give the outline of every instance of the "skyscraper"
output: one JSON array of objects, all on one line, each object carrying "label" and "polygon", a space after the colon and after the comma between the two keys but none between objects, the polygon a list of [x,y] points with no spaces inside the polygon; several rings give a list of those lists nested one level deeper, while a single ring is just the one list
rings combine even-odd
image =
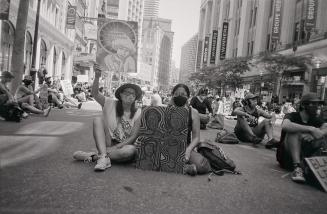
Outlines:
[{"label": "skyscraper", "polygon": [[180,71],[179,76],[179,82],[185,83],[188,79],[190,76],[192,72],[193,74],[196,70],[196,57],[197,49],[198,35],[196,34],[183,45],[181,51]]},{"label": "skyscraper", "polygon": [[159,0],[144,0],[144,17],[149,18],[156,18],[158,17],[159,7]]}]

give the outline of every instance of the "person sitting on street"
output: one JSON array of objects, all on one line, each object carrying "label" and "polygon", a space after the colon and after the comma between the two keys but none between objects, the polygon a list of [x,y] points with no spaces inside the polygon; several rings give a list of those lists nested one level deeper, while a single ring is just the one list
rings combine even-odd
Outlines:
[{"label": "person sitting on street", "polygon": [[42,110],[35,108],[34,106],[24,102],[18,101],[16,99],[10,92],[10,91],[7,86],[12,80],[14,77],[14,76],[11,72],[5,71],[2,73],[1,79],[0,86],[1,95],[2,94],[6,95],[3,97],[7,100],[3,103],[3,105],[10,106],[19,106],[22,110],[32,112],[30,113],[38,114],[42,114],[46,117],[48,116],[51,109],[50,107],[46,109]]},{"label": "person sitting on street", "polygon": [[56,106],[60,109],[61,109],[65,106],[62,105],[62,101],[60,101],[59,96],[60,98],[58,90],[55,87],[52,83],[51,78],[52,77],[46,77],[45,79],[45,83],[47,86],[48,98],[49,102],[53,103]]},{"label": "person sitting on street", "polygon": [[210,170],[210,165],[207,159],[205,158],[199,153],[194,150],[200,142],[200,118],[199,114],[197,110],[189,106],[187,101],[190,95],[189,89],[186,85],[182,84],[177,84],[172,90],[172,98],[169,105],[173,105],[179,107],[183,107],[189,109],[191,112],[191,117],[192,123],[190,123],[189,131],[188,136],[188,145],[185,152],[185,157],[186,163],[184,170],[185,173],[191,175],[208,173]]},{"label": "person sitting on street", "polygon": [[[213,111],[211,105],[212,104],[208,101],[207,96],[208,91],[206,89],[202,88],[201,88],[198,93],[198,95],[193,97],[190,102],[190,105],[199,112],[200,120],[200,128],[202,129],[206,129],[206,126],[209,121]],[[207,109],[209,113],[208,115],[207,113]]]},{"label": "person sitting on street", "polygon": [[323,139],[327,134],[327,125],[319,115],[320,107],[323,103],[316,95],[315,93],[309,93],[304,95],[301,99],[299,108],[299,112],[293,112],[285,115],[282,125],[282,130],[280,143],[277,149],[277,160],[283,168],[289,169],[293,169],[293,172],[291,178],[294,182],[305,182],[305,180],[301,163],[304,157],[308,156],[310,152],[319,140]]},{"label": "person sitting on street", "polygon": [[[266,112],[262,110],[257,108],[257,96],[251,93],[247,93],[243,101],[243,107],[237,107],[232,113],[237,116],[237,123],[235,127],[234,131],[237,137],[240,141],[253,143],[253,145],[259,144],[267,133],[268,141],[266,145],[274,145],[279,142],[273,138],[273,127],[272,125],[275,120],[275,115],[271,113],[271,115]],[[257,123],[260,116],[265,118],[261,123]]]},{"label": "person sitting on street", "polygon": [[18,87],[15,94],[15,97],[18,102],[27,103],[32,106],[34,106],[38,109],[42,110],[42,106],[37,95],[36,94],[42,89],[41,86],[38,90],[34,91],[33,92],[32,82],[33,84],[32,77],[28,75],[26,75],[23,80],[23,84],[19,86]]},{"label": "person sitting on street", "polygon": [[95,75],[92,90],[92,94],[94,98],[103,108],[103,113],[102,117],[95,118],[93,124],[93,132],[95,143],[99,154],[94,153],[80,152],[82,151],[75,152],[73,156],[76,160],[97,160],[97,163],[94,169],[97,171],[103,171],[111,166],[111,160],[117,162],[126,162],[134,159],[136,152],[136,147],[133,145],[138,135],[140,124],[141,109],[136,109],[136,101],[140,99],[142,94],[141,88],[137,85],[128,83],[122,85],[116,90],[115,95],[116,99],[105,97],[99,92],[99,79],[101,75],[101,70],[98,65],[94,65]]}]

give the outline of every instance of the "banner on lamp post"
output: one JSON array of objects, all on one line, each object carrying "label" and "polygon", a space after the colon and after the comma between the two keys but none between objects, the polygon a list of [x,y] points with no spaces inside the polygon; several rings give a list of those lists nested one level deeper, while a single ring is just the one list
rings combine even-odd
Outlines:
[{"label": "banner on lamp post", "polygon": [[274,13],[272,27],[271,39],[274,40],[278,40],[280,39],[280,35],[282,19],[282,5],[283,1],[281,0],[275,0],[274,5]]},{"label": "banner on lamp post", "polygon": [[196,68],[200,68],[201,63],[202,49],[202,40],[199,40],[198,42],[197,55],[197,59]]},{"label": "banner on lamp post", "polygon": [[223,24],[222,33],[221,43],[220,54],[220,60],[224,60],[226,57],[227,40],[228,36],[228,22],[224,22]]},{"label": "banner on lamp post", "polygon": [[75,29],[76,15],[76,6],[68,6],[67,14],[66,27],[68,29]]},{"label": "banner on lamp post", "polygon": [[207,36],[206,35],[204,43],[203,56],[203,66],[206,66],[208,60],[208,56],[209,42],[209,37]]},{"label": "banner on lamp post", "polygon": [[318,5],[318,0],[308,0],[306,11],[306,15],[305,28],[309,31],[313,28],[315,28],[316,24],[316,20]]},{"label": "banner on lamp post", "polygon": [[10,2],[10,0],[0,0],[0,20],[8,20],[9,16]]},{"label": "banner on lamp post", "polygon": [[218,32],[217,30],[213,30],[212,38],[211,53],[210,60],[210,64],[215,64],[216,54],[217,48],[217,44]]}]

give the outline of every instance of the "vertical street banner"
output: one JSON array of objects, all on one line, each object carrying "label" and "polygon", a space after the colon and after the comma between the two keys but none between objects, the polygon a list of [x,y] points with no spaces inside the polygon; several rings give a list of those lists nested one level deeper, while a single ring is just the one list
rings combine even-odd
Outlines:
[{"label": "vertical street banner", "polygon": [[67,12],[66,27],[68,29],[75,29],[76,15],[76,6],[70,6],[69,4]]},{"label": "vertical street banner", "polygon": [[198,42],[197,53],[197,57],[196,68],[199,69],[201,65],[202,48],[202,40],[199,40]]},{"label": "vertical street banner", "polygon": [[203,66],[206,66],[207,65],[208,57],[209,41],[209,36],[206,36],[205,39],[204,43],[203,56]]},{"label": "vertical street banner", "polygon": [[274,5],[274,10],[273,19],[272,28],[271,39],[276,41],[280,39],[280,35],[282,20],[282,5],[283,1],[281,0],[275,0]]},{"label": "vertical street banner", "polygon": [[221,43],[220,54],[220,60],[224,60],[226,57],[227,40],[228,36],[228,31],[229,23],[227,22],[223,22],[222,33]]},{"label": "vertical street banner", "polygon": [[[137,73],[137,60],[138,30],[138,23],[131,21],[126,21],[110,19],[99,19],[98,22],[97,45],[96,62],[103,68],[105,72],[110,73],[106,76],[123,77],[128,73]],[[118,79],[120,83],[120,78]]]},{"label": "vertical street banner", "polygon": [[0,0],[0,20],[8,20],[9,16],[10,2],[10,0]]},{"label": "vertical street banner", "polygon": [[211,51],[210,60],[210,64],[215,64],[216,54],[217,48],[217,44],[218,32],[217,30],[213,30],[212,37]]},{"label": "vertical street banner", "polygon": [[316,19],[318,7],[318,0],[308,0],[306,11],[306,15],[305,26],[306,30],[310,31],[311,29],[316,27]]}]

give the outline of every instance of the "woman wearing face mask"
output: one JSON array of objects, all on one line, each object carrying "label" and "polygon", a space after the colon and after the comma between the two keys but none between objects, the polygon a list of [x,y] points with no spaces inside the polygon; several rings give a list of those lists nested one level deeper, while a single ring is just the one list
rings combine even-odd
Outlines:
[{"label": "woman wearing face mask", "polygon": [[200,142],[200,119],[198,111],[194,109],[188,105],[187,101],[190,95],[189,89],[186,85],[182,84],[177,84],[172,91],[172,98],[170,104],[179,107],[183,107],[189,109],[191,112],[191,118],[189,118],[190,124],[189,122],[188,141],[188,145],[185,152],[185,158],[187,163],[184,169],[185,173],[192,175],[198,174],[202,174],[206,173],[210,171],[210,165],[208,161],[200,154],[194,150]]}]

